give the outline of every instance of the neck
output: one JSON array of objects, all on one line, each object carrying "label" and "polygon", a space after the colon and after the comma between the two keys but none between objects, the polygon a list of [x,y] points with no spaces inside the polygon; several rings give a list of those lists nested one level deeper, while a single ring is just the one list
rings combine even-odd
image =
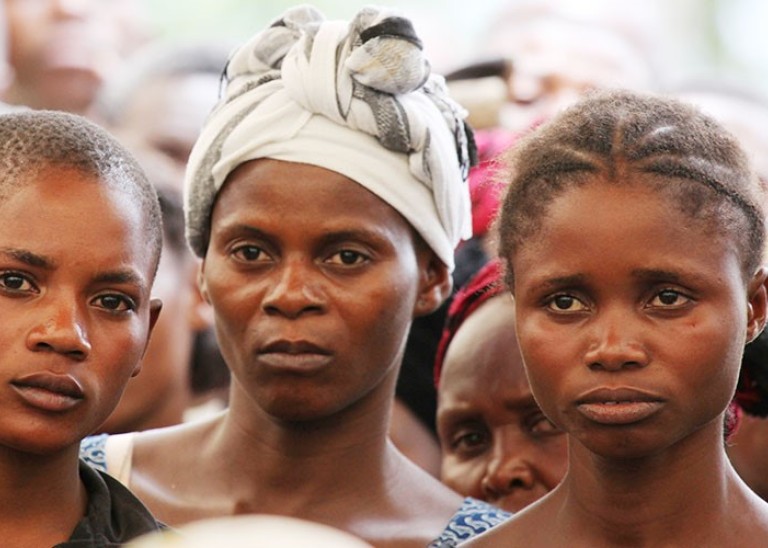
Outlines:
[{"label": "neck", "polygon": [[[37,539],[51,545],[66,540],[85,513],[87,502],[87,496],[79,477],[78,462],[78,447],[74,446],[54,455],[38,455],[21,452],[5,447],[0,448],[0,527],[0,538],[10,545],[33,545],[23,540]],[[44,545],[36,540],[35,545]],[[19,542],[10,541],[16,538]]]},{"label": "neck", "polygon": [[[341,491],[347,490],[354,496],[360,496],[360,485],[376,486],[386,484],[385,478],[394,473],[401,458],[387,438],[388,422],[392,396],[387,388],[366,398],[331,416],[314,420],[286,421],[269,416],[234,387],[230,400],[230,408],[219,427],[220,439],[215,442],[216,449],[227,454],[243,456],[244,461],[231,468],[238,471],[233,478],[237,489],[251,490],[257,499],[274,501],[281,498],[301,504],[302,499],[310,504],[315,498],[326,500],[330,491],[342,496]],[[244,485],[237,477],[259,478],[258,485]]]},{"label": "neck", "polygon": [[733,495],[733,489],[739,482],[726,456],[720,429],[714,426],[704,428],[663,451],[650,456],[632,459],[615,459],[598,456],[576,442],[572,442],[569,471],[559,491],[564,507],[569,508],[566,528],[572,526],[607,540],[608,545],[647,545],[674,543],[675,537],[683,542],[698,537],[702,528],[701,516],[724,515]]}]

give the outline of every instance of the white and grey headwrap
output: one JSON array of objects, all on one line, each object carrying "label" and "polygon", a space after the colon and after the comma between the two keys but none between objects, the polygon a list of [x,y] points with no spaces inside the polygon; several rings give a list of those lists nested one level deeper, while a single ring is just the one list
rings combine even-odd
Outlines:
[{"label": "white and grey headwrap", "polygon": [[188,241],[199,257],[205,255],[210,234],[210,217],[215,198],[230,173],[241,163],[262,157],[311,164],[341,173],[367,188],[401,213],[449,268],[453,268],[453,251],[460,240],[471,236],[470,198],[466,178],[475,151],[471,132],[464,122],[466,112],[448,96],[443,78],[432,73],[410,21],[392,12],[372,7],[362,9],[351,22],[328,21],[312,6],[295,7],[236,51],[228,62],[222,99],[210,115],[190,156],[185,183],[185,204]]}]

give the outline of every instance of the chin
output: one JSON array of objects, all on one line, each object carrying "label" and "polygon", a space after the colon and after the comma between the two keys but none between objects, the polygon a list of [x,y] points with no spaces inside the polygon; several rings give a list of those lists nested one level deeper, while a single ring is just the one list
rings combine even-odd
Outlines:
[{"label": "chin", "polygon": [[276,401],[266,402],[261,406],[266,413],[278,421],[289,423],[306,423],[324,420],[334,416],[346,407],[335,402],[309,401],[305,399],[295,398],[282,398]]}]

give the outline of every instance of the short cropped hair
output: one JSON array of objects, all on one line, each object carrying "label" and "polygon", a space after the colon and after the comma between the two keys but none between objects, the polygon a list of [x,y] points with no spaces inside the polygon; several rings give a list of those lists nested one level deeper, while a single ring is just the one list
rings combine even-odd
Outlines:
[{"label": "short cropped hair", "polygon": [[562,193],[597,178],[618,186],[632,180],[655,188],[690,219],[702,219],[713,232],[729,235],[740,254],[743,273],[749,278],[762,260],[765,231],[764,195],[756,175],[736,138],[713,119],[692,106],[668,97],[624,91],[608,91],[591,94],[533,132],[509,153],[504,180],[508,185],[499,215],[500,256],[507,262],[506,282],[512,287],[514,279],[511,262],[520,244],[537,231],[547,216],[549,204]]},{"label": "short cropped hair", "polygon": [[141,210],[144,219],[148,242],[153,253],[153,276],[156,270],[162,246],[162,219],[157,193],[144,172],[132,155],[113,137],[104,129],[80,116],[64,112],[43,110],[26,110],[0,115],[0,203],[8,199],[16,189],[23,187],[29,176],[36,174],[49,167],[71,168],[85,175],[93,176],[106,185],[124,192],[131,196]]}]

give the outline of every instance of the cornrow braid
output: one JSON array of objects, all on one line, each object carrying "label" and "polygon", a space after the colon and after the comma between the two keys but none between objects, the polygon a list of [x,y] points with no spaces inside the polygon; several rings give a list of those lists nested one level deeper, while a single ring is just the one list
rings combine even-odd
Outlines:
[{"label": "cornrow braid", "polygon": [[512,287],[515,275],[510,263],[521,242],[534,234],[545,218],[549,204],[566,189],[581,185],[598,177],[612,184],[645,182],[666,195],[686,215],[693,219],[703,219],[710,230],[733,235],[742,259],[743,272],[750,277],[762,259],[765,234],[765,216],[757,178],[736,139],[716,122],[693,107],[677,100],[660,96],[623,91],[605,91],[591,94],[530,134],[505,157],[505,169],[499,173],[508,185],[500,211],[498,223],[500,255],[506,263],[507,282]]}]

